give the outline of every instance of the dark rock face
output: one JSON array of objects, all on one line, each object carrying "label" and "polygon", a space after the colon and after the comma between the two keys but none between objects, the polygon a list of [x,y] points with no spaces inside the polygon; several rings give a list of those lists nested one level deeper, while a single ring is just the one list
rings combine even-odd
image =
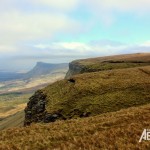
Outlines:
[{"label": "dark rock face", "polygon": [[70,63],[69,64],[69,69],[65,77],[67,79],[69,79],[71,76],[82,73],[84,69],[84,66],[83,66],[79,64],[77,63],[79,62],[74,61]]},{"label": "dark rock face", "polygon": [[76,60],[78,61],[73,61],[70,63],[69,64],[69,69],[67,73],[66,74],[65,79],[69,79],[74,75],[81,74],[85,73],[90,72],[102,71],[101,67],[100,69],[89,68],[89,67],[85,65],[81,65],[80,62],[80,60]]},{"label": "dark rock face", "polygon": [[46,114],[45,106],[46,104],[46,96],[40,91],[36,91],[38,92],[34,92],[36,93],[30,98],[26,108],[25,109],[25,119],[24,123],[25,127],[26,125],[30,125],[33,122],[39,122],[43,121]]},{"label": "dark rock face", "polygon": [[61,112],[55,112],[52,114],[48,113],[46,110],[46,103],[47,105],[46,96],[42,91],[39,90],[31,97],[30,98],[26,108],[25,109],[25,117],[24,126],[27,126],[34,122],[42,122],[46,123],[53,122],[59,119],[64,120],[66,119],[61,115]]},{"label": "dark rock face", "polygon": [[45,123],[57,121],[55,120],[59,119],[59,115],[57,114],[51,114],[47,113],[44,118],[44,121]]}]

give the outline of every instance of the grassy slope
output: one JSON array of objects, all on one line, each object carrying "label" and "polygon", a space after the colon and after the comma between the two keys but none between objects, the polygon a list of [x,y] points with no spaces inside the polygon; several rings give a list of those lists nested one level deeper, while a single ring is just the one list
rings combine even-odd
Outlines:
[{"label": "grassy slope", "polygon": [[141,66],[145,66],[150,65],[150,53],[142,53],[140,54],[135,54],[119,55],[114,56],[100,57],[96,58],[92,59],[93,58],[89,59],[81,60],[79,63],[82,65],[86,66],[87,69],[92,71],[93,70],[107,70],[114,69],[129,68]]},{"label": "grassy slope", "polygon": [[24,111],[22,111],[24,110],[20,111],[14,114],[9,116],[1,121],[0,122],[0,130],[6,129],[14,127],[23,127],[24,119]]},{"label": "grassy slope", "polygon": [[107,112],[116,111],[125,108],[146,104],[150,102],[150,66],[142,67],[126,69],[120,69],[108,71],[89,73],[74,76],[75,84],[67,80],[63,80],[50,85],[43,90],[47,97],[47,101],[48,101],[46,110],[51,113],[58,112],[62,114],[66,118],[74,118],[79,116],[86,112],[91,115],[95,115]]},{"label": "grassy slope", "polygon": [[150,148],[149,141],[143,141],[139,143],[140,136],[145,128],[150,128],[150,121],[149,116],[150,108],[150,104],[144,106],[136,107],[126,109],[116,112],[102,114],[94,117],[90,117],[82,119],[74,119],[66,121],[58,121],[54,123],[44,124],[34,124],[29,127],[23,128],[15,128],[7,130],[0,131],[0,150],[11,150],[15,149],[20,150],[23,148],[25,149],[40,150],[51,150],[53,149],[58,150],[62,149],[67,150],[91,149],[92,150],[125,150],[129,149],[136,150],[149,150]]},{"label": "grassy slope", "polygon": [[136,63],[141,62],[145,62],[149,63],[148,62],[150,63],[150,53],[139,53],[135,54],[131,54],[121,55],[107,56],[103,57],[91,58],[78,60],[72,61],[78,63],[82,65],[98,64],[106,62],[129,62],[134,63],[134,62]]},{"label": "grassy slope", "polygon": [[[9,116],[4,114],[6,114],[10,111],[12,111],[16,109],[17,111],[17,107],[22,105],[23,104],[27,103],[29,98],[32,94],[3,94],[5,95],[0,95],[0,119],[4,117],[1,116]],[[11,115],[13,115],[12,113]]]},{"label": "grassy slope", "polygon": [[31,95],[32,94],[15,94],[11,93],[13,94],[6,94],[0,95],[0,130],[1,130],[13,127],[18,127],[23,126],[24,118],[24,110],[25,106],[28,101],[28,100]]}]

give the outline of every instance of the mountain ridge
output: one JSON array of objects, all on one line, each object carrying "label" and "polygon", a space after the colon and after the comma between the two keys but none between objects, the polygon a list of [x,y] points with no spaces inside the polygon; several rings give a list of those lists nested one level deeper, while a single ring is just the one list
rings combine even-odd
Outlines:
[{"label": "mountain ridge", "polygon": [[140,66],[145,66],[150,65],[150,53],[136,53],[134,54],[129,54],[119,55],[109,56],[93,58],[83,59],[73,61],[70,63],[69,64],[69,69],[67,73],[65,79],[69,78],[74,75],[79,74],[85,73],[88,72],[92,72],[108,70],[123,68],[130,68]]},{"label": "mountain ridge", "polygon": [[37,62],[33,69],[30,70],[30,71],[25,74],[24,74],[23,78],[31,78],[43,75],[49,74],[57,71],[58,69],[58,72],[63,70],[64,69],[68,68],[68,64],[67,63],[53,64],[51,63]]},{"label": "mountain ridge", "polygon": [[1,72],[0,75],[0,81],[8,81],[20,79],[24,80],[25,79],[33,78],[38,77],[42,75],[45,75],[57,72],[64,72],[63,69],[68,69],[68,63],[60,63],[56,64],[41,62],[37,62],[35,66],[29,71],[25,73],[21,73],[5,72]]}]

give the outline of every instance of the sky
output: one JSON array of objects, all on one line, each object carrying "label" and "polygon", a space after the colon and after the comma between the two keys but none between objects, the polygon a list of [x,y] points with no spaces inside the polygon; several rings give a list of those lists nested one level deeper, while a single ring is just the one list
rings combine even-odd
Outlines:
[{"label": "sky", "polygon": [[150,52],[150,0],[12,0],[6,0],[4,1],[0,1],[0,70],[14,70],[21,71],[30,69],[39,61],[54,63],[58,63],[69,62],[75,59],[79,59],[86,58],[120,54]]}]

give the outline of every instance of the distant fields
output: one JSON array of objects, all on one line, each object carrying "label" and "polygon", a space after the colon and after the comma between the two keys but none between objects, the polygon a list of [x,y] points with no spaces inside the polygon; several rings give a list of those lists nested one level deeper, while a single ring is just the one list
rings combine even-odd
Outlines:
[{"label": "distant fields", "polygon": [[57,72],[49,75],[45,75],[31,79],[23,80],[14,80],[10,81],[0,82],[0,130],[5,129],[11,127],[23,126],[24,116],[24,108],[26,107],[26,103],[29,101],[29,97],[38,89],[40,89],[46,86],[51,83],[64,78],[65,74],[66,73],[61,73]]},{"label": "distant fields", "polygon": [[12,93],[10,94],[6,94],[0,95],[0,130],[12,127],[21,126],[23,125],[24,117],[24,109],[26,106],[27,101],[28,103],[29,98],[32,94],[33,93],[28,94]]},{"label": "distant fields", "polygon": [[[3,118],[3,116],[7,116],[6,117],[8,116],[4,114],[6,114],[10,111],[17,108],[20,104],[21,107],[22,104],[26,104],[27,103],[29,98],[32,94],[33,93],[29,94],[12,94],[14,93],[10,94],[0,95],[0,118]],[[16,111],[17,113],[17,110]],[[9,117],[9,114],[8,115]]]},{"label": "distant fields", "polygon": [[58,80],[60,80],[64,78],[65,77],[65,73],[58,73],[60,72],[52,74],[47,75],[43,75],[39,77],[32,78],[24,80],[22,79],[14,80],[10,81],[0,82],[0,94],[15,93],[13,92],[17,93],[21,92],[22,93],[30,93],[36,91],[36,90],[44,87]]}]

